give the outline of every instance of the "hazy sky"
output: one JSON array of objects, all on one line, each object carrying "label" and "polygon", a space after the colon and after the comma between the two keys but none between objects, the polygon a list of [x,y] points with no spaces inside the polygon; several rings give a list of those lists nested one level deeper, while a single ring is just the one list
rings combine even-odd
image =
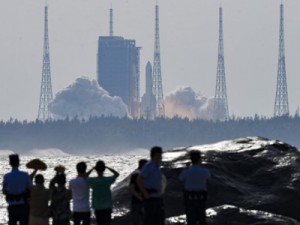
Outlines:
[{"label": "hazy sky", "polygon": [[[57,93],[75,80],[79,76],[88,76],[96,79],[96,60],[98,35],[108,35],[108,11],[112,2],[114,10],[114,34],[137,40],[137,45],[142,47],[141,56],[141,90],[144,91],[144,69],[148,60],[153,61],[154,29],[154,12],[155,0],[49,0],[49,26],[53,92]],[[257,113],[261,115],[271,116],[273,112],[277,71],[279,20],[279,0],[223,0],[225,61],[229,107],[230,114],[241,116],[253,115]],[[218,9],[221,1],[213,0],[159,0],[160,10],[160,21],[163,87],[166,94],[179,86],[189,86],[207,96],[214,96],[217,58],[218,20]],[[35,119],[37,115],[40,89],[43,45],[43,17],[45,1],[1,0],[0,5],[0,107],[0,119],[6,120],[11,117],[21,119]],[[292,115],[300,104],[299,89],[300,78],[299,74],[300,52],[300,0],[290,0],[285,3],[286,56],[290,109]]]}]

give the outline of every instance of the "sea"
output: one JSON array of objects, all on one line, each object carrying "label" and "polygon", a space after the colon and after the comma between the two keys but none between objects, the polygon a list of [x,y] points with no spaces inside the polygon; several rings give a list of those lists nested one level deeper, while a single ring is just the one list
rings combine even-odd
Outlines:
[{"label": "sea", "polygon": [[[73,155],[65,153],[60,150],[35,150],[25,155],[20,155],[21,165],[20,170],[27,172],[30,174],[32,170],[26,168],[26,163],[33,159],[38,158],[45,162],[49,168],[45,171],[40,171],[37,173],[43,174],[45,178],[45,184],[47,188],[51,179],[55,174],[54,167],[58,165],[63,165],[66,169],[66,175],[68,181],[76,176],[76,164],[83,161],[87,163],[88,169],[93,167],[98,160],[103,160],[107,166],[111,167],[118,171],[120,175],[116,182],[112,187],[113,188],[115,186],[129,175],[135,170],[136,170],[138,161],[143,158],[147,158],[148,154],[146,150],[140,149],[129,152],[117,154],[104,154],[84,156],[80,155]],[[2,191],[2,183],[4,174],[5,174],[11,170],[8,161],[8,155],[13,152],[5,150],[0,150],[0,187]],[[7,204],[1,190],[0,195],[0,225],[7,224],[8,220],[7,213]],[[96,172],[92,172],[91,176],[96,176]],[[106,175],[109,175],[109,172],[106,172]]]}]

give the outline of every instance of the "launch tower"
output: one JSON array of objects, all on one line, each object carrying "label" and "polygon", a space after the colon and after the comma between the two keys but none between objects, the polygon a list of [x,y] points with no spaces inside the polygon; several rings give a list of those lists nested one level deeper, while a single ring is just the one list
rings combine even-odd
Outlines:
[{"label": "launch tower", "polygon": [[45,9],[44,22],[44,42],[43,59],[42,76],[40,94],[39,108],[38,115],[38,119],[43,121],[51,119],[51,114],[48,107],[49,103],[51,102],[53,97],[52,90],[51,77],[50,58],[49,45],[48,24],[48,6],[46,5],[44,11]]},{"label": "launch tower", "polygon": [[285,55],[284,34],[284,7],[282,3],[281,2],[280,9],[280,21],[279,42],[279,50],[278,65],[277,82],[276,93],[274,109],[274,116],[276,117],[285,116],[289,115],[288,91],[287,84],[286,72]]},{"label": "launch tower", "polygon": [[213,119],[216,120],[224,120],[228,118],[229,117],[228,106],[227,93],[226,82],[225,71],[224,54],[223,33],[223,11],[221,6],[219,9],[219,34],[218,55],[217,74],[216,81],[216,85],[214,101],[214,106]]},{"label": "launch tower", "polygon": [[159,7],[157,4],[155,7],[155,37],[154,50],[153,71],[153,93],[156,99],[156,104],[155,117],[164,117],[165,115],[164,101],[163,90],[162,82],[161,65],[160,43],[159,28]]}]

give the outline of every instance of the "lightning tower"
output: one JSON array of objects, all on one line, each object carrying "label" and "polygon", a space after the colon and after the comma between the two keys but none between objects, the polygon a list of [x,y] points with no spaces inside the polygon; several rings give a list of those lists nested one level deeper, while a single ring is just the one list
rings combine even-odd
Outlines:
[{"label": "lightning tower", "polygon": [[279,52],[278,65],[277,82],[276,93],[274,109],[274,116],[276,117],[285,116],[289,115],[288,91],[287,84],[285,58],[284,32],[284,7],[282,3],[281,2],[280,9],[280,21],[279,42]]},{"label": "lightning tower", "polygon": [[224,54],[223,33],[223,14],[222,7],[220,7],[219,10],[219,35],[218,54],[217,75],[216,82],[216,86],[214,100],[214,106],[213,119],[216,120],[223,120],[228,118],[229,117],[228,106],[227,94],[226,81],[225,73]]},{"label": "lightning tower", "polygon": [[52,116],[50,112],[49,111],[48,106],[51,101],[53,97],[52,92],[51,76],[50,59],[49,46],[48,25],[48,6],[46,5],[44,11],[45,9],[44,22],[44,44],[43,57],[42,78],[41,82],[40,99],[39,104],[38,119],[44,121],[52,118]]},{"label": "lightning tower", "polygon": [[109,31],[109,36],[113,36],[113,9],[111,5],[110,12],[110,16]]},{"label": "lightning tower", "polygon": [[164,100],[162,83],[161,68],[160,46],[159,27],[159,7],[156,3],[155,10],[155,39],[154,50],[153,71],[153,93],[155,97],[156,101],[155,117],[164,117],[165,115]]}]

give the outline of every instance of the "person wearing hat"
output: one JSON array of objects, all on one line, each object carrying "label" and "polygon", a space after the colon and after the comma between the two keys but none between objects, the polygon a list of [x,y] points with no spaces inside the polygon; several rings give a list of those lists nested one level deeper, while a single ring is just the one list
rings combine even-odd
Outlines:
[{"label": "person wearing hat", "polygon": [[50,189],[51,200],[50,209],[50,214],[53,220],[52,225],[70,225],[70,220],[72,216],[71,213],[70,205],[71,195],[71,190],[67,189],[66,186],[67,180],[66,182],[65,168],[61,166],[59,166],[55,168],[55,169],[57,173],[53,179],[52,180],[51,178],[49,190]]},{"label": "person wearing hat", "polygon": [[28,173],[19,170],[20,161],[18,154],[9,155],[9,163],[12,168],[11,172],[4,175],[2,187],[3,187],[3,193],[6,197],[6,200],[8,204],[8,218],[9,220],[8,225],[15,225],[19,222],[20,225],[28,225],[29,221],[29,207],[28,202],[30,190],[32,187],[32,181]]}]

